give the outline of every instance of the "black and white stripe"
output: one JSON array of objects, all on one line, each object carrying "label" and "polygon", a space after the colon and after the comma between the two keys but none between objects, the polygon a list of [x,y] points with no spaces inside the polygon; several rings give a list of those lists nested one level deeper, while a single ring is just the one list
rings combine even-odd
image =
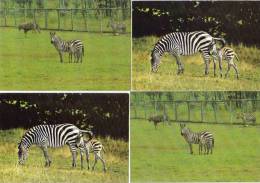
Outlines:
[{"label": "black and white stripe", "polygon": [[239,75],[237,66],[234,61],[234,59],[235,57],[237,61],[239,61],[238,57],[234,50],[233,49],[228,47],[220,48],[221,49],[214,47],[213,50],[213,56],[216,60],[216,58],[219,60],[221,76],[222,76],[222,60],[226,60],[228,65],[227,71],[225,75],[226,78],[229,72],[231,67],[233,67],[236,73],[237,80],[238,78],[239,80]]},{"label": "black and white stripe", "polygon": [[[163,53],[167,52],[169,53],[176,58],[176,60],[178,67],[178,74],[179,74],[183,73],[184,69],[184,65],[181,61],[180,56],[183,55],[185,56],[192,55],[198,52],[202,53],[203,58],[205,63],[205,74],[208,74],[209,61],[210,57],[210,50],[212,49],[213,45],[216,45],[216,41],[221,41],[222,45],[223,48],[225,44],[225,40],[222,38],[215,38],[203,31],[196,31],[194,32],[176,32],[170,33],[162,37],[155,45],[151,55],[151,62],[152,72],[157,72],[160,62],[160,58],[162,57]],[[214,75],[215,73],[215,67],[214,68]],[[215,62],[214,61],[214,66],[215,66]]]},{"label": "black and white stripe", "polygon": [[[213,134],[207,131],[197,132],[193,132],[188,128],[187,128],[185,124],[180,124],[181,132],[181,134],[189,145],[190,149],[190,153],[193,154],[192,145],[193,144],[199,144],[199,154],[201,154],[203,146],[208,142],[212,142],[214,147],[214,139]],[[201,139],[203,140],[201,143]]]},{"label": "black and white stripe", "polygon": [[80,40],[76,40],[64,41],[59,37],[57,36],[55,32],[50,32],[51,44],[53,44],[58,52],[60,57],[60,61],[62,64],[63,60],[63,54],[66,52],[70,53],[69,54],[69,62],[72,62],[72,56],[74,56],[74,62],[78,62],[80,58],[80,62],[82,62],[82,58],[84,55],[84,45],[82,41]]},{"label": "black and white stripe", "polygon": [[89,155],[90,153],[94,153],[95,160],[93,166],[92,165],[92,170],[94,170],[97,162],[99,160],[99,158],[103,165],[103,171],[106,172],[106,167],[105,162],[101,154],[102,149],[105,153],[104,147],[101,142],[95,139],[85,140],[84,141],[83,137],[79,139],[78,139],[77,143],[77,147],[81,148],[80,149],[81,155],[81,168],[83,168],[83,157],[84,153],[86,154],[86,158],[88,165],[88,169],[90,168],[89,165]]},{"label": "black and white stripe", "polygon": [[92,139],[92,135],[93,135],[91,131],[81,130],[74,125],[70,124],[57,124],[55,125],[41,125],[35,126],[27,131],[22,138],[20,143],[18,145],[18,154],[19,162],[20,164],[24,163],[27,158],[29,149],[32,145],[36,145],[40,147],[42,149],[46,161],[45,166],[50,166],[51,162],[47,150],[48,147],[55,148],[61,147],[65,145],[69,145],[72,155],[72,166],[75,167],[76,165],[76,152],[77,148],[76,145],[77,139],[81,138],[84,133],[87,133]]},{"label": "black and white stripe", "polygon": [[237,119],[242,119],[242,120],[244,124],[245,127],[246,125],[246,123],[250,123],[254,125],[256,124],[256,116],[252,113],[237,113]]},{"label": "black and white stripe", "polygon": [[204,154],[208,154],[211,153],[212,155],[214,146],[214,140],[213,135],[209,137],[210,136],[204,136],[206,135],[200,137],[199,148],[199,154],[202,154],[203,152],[203,147],[204,149]]}]

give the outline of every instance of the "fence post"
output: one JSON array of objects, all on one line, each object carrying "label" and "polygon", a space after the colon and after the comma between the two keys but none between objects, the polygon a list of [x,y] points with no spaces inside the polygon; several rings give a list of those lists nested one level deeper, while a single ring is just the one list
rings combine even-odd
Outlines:
[{"label": "fence post", "polygon": [[15,26],[17,26],[16,13],[16,9],[14,9],[14,22]]},{"label": "fence post", "polygon": [[233,123],[232,120],[233,115],[232,108],[232,101],[230,100],[229,108],[230,118],[230,122]]},{"label": "fence post", "polygon": [[204,112],[203,101],[201,101],[201,120],[203,123],[204,119]]},{"label": "fence post", "polygon": [[155,111],[154,114],[157,115],[157,103],[158,102],[154,101],[154,107]]},{"label": "fence post", "polygon": [[73,10],[71,8],[71,28],[73,32]]},{"label": "fence post", "polygon": [[35,23],[36,21],[36,16],[35,18],[36,9],[34,9],[33,12],[33,17]]},{"label": "fence post", "polygon": [[7,19],[6,15],[7,13],[5,8],[4,10],[4,23],[6,27],[7,25]]},{"label": "fence post", "polygon": [[45,14],[45,29],[48,29],[48,9],[46,9],[44,10]]},{"label": "fence post", "polygon": [[177,123],[178,119],[177,106],[177,102],[174,102],[175,108],[175,120]]},{"label": "fence post", "polygon": [[57,9],[58,17],[58,29],[60,29],[60,11],[61,10]]},{"label": "fence post", "polygon": [[103,31],[102,18],[103,20],[102,13],[103,15],[103,10],[101,10],[100,13],[100,30],[101,34]]},{"label": "fence post", "polygon": [[191,102],[187,101],[188,113],[188,121],[192,121],[190,119],[190,103]]},{"label": "fence post", "polygon": [[147,119],[146,114],[146,104],[144,100],[144,109],[145,119]]}]

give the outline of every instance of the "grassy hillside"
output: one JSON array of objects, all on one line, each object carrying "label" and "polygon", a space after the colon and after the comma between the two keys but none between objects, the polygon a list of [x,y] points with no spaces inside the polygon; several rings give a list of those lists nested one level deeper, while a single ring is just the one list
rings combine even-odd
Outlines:
[{"label": "grassy hillside", "polygon": [[[49,149],[49,154],[52,160],[51,167],[47,168],[44,167],[44,157],[42,151],[38,147],[34,146],[30,148],[28,160],[24,166],[16,164],[18,160],[17,151],[18,153],[17,144],[25,131],[21,129],[15,129],[13,130],[0,131],[0,170],[0,182],[6,183],[17,182],[15,183],[24,182],[39,182],[43,183],[48,182],[71,182],[75,183],[82,182],[128,182],[128,143],[120,140],[113,140],[109,138],[101,139],[100,140],[106,148],[106,152],[104,155],[108,169],[107,173],[103,173],[101,162],[98,162],[95,172],[86,169],[82,170],[80,168],[80,156],[78,155],[77,165],[76,169],[71,167],[71,155],[68,146],[56,149]],[[92,153],[91,156],[91,166],[94,158]],[[85,168],[86,166],[86,160],[85,162]]]},{"label": "grassy hillside", "polygon": [[[228,78],[213,77],[213,63],[210,64],[210,73],[208,76],[204,76],[204,70],[205,68],[203,59],[201,55],[197,54],[193,56],[182,56],[181,58],[185,68],[184,75],[177,75],[177,67],[176,60],[171,56],[167,54],[163,56],[161,66],[158,71],[158,73],[151,73],[150,55],[154,45],[158,41],[159,37],[149,37],[137,38],[133,40],[133,45],[132,86],[133,90],[256,90],[260,88],[260,70],[259,68],[260,50],[254,47],[246,47],[242,45],[236,46],[230,46],[237,52],[240,62],[236,62],[240,73],[240,79],[236,80],[234,71],[232,68]],[[227,63],[223,61],[223,73],[226,73]]]},{"label": "grassy hillside", "polygon": [[68,53],[64,57],[66,63],[60,63],[58,53],[50,41],[49,31],[42,31],[41,34],[28,33],[26,38],[23,32],[19,32],[17,29],[1,28],[0,34],[5,36],[0,36],[0,89],[3,90],[116,90],[128,90],[130,86],[130,36],[126,35],[114,36],[110,34],[94,34],[86,33],[64,32],[56,32],[59,36],[66,40],[75,39],[80,39],[84,42],[85,48],[85,56],[82,64],[68,64]]},{"label": "grassy hillside", "polygon": [[155,130],[153,125],[143,120],[131,120],[131,178],[132,182],[153,182],[198,181],[259,181],[260,179],[259,173],[260,169],[260,149],[258,148],[260,144],[259,131],[259,127],[248,127],[244,128],[239,126],[192,124],[188,124],[188,127],[195,131],[207,130],[213,133],[215,138],[215,146],[213,155],[198,155],[198,146],[193,144],[194,155],[189,154],[189,149],[187,143],[180,134],[179,125],[175,123],[170,126],[161,124],[159,125],[157,130]]}]

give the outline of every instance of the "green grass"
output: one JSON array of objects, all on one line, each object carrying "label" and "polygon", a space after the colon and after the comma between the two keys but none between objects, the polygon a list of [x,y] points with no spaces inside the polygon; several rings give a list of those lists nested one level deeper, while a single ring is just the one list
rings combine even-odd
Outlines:
[{"label": "green grass", "polygon": [[128,90],[130,87],[130,36],[126,35],[114,36],[110,34],[98,34],[67,32],[56,32],[59,36],[66,40],[73,39],[80,39],[84,42],[85,48],[85,56],[82,64],[68,64],[68,53],[64,57],[65,63],[60,63],[58,53],[50,41],[49,31],[42,31],[41,34],[28,33],[26,38],[23,32],[19,32],[17,29],[1,28],[0,34],[5,36],[0,36],[0,89],[3,90],[116,90]]},{"label": "green grass", "polygon": [[240,126],[222,125],[188,124],[188,126],[194,131],[208,130],[214,134],[215,140],[215,147],[212,155],[198,155],[198,145],[193,145],[194,155],[189,154],[189,146],[180,134],[179,125],[175,123],[170,126],[162,124],[159,124],[157,130],[155,130],[153,124],[143,120],[131,120],[131,182],[152,182],[199,181],[259,181],[260,177],[259,173],[260,169],[260,148],[259,127],[248,127],[244,128]]},{"label": "green grass", "polygon": [[[240,73],[240,79],[236,81],[234,69],[231,69],[229,78],[213,77],[213,63],[210,64],[210,74],[207,76],[204,75],[204,68],[205,70],[204,62],[201,55],[197,54],[192,56],[182,56],[181,58],[185,68],[184,75],[177,75],[177,65],[175,59],[166,53],[161,60],[161,66],[158,71],[158,73],[151,73],[150,55],[154,45],[158,41],[159,37],[149,37],[137,38],[133,39],[132,83],[132,88],[135,90],[256,90],[260,88],[260,71],[259,66],[260,54],[260,50],[254,47],[246,47],[242,45],[234,46],[230,46],[237,52],[240,62],[236,62]],[[225,61],[223,63],[223,73],[225,73],[227,65]],[[218,69],[217,72],[219,74]]]},{"label": "green grass", "polygon": [[[25,130],[19,129],[0,131],[0,178],[0,182],[5,183],[14,182],[18,183],[23,182],[39,182],[43,183],[52,182],[111,182],[128,182],[128,143],[124,141],[107,138],[101,138],[100,140],[104,145],[106,149],[104,156],[107,165],[108,171],[103,173],[101,162],[98,162],[95,171],[87,170],[85,160],[85,170],[80,170],[80,157],[78,156],[76,169],[71,167],[71,155],[68,146],[62,148],[54,149],[49,148],[48,152],[51,157],[52,161],[51,167],[47,168],[44,167],[44,157],[42,151],[37,146],[32,146],[29,151],[29,156],[26,164],[22,166],[17,164],[18,159],[17,154],[17,144]],[[91,166],[93,162],[93,156],[91,153]]]}]

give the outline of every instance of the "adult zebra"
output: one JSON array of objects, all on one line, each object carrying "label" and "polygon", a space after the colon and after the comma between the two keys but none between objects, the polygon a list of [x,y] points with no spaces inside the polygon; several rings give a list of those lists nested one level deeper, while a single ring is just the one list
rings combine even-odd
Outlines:
[{"label": "adult zebra", "polygon": [[82,63],[82,58],[84,54],[84,45],[82,41],[81,40],[77,40],[63,41],[61,38],[57,36],[55,32],[50,32],[51,44],[53,44],[58,52],[60,57],[60,61],[62,64],[63,60],[63,54],[64,52],[68,52],[69,54],[69,62],[72,62],[72,56],[74,56],[74,60],[76,63],[76,60],[79,61],[79,57],[80,58]]},{"label": "adult zebra", "polygon": [[94,134],[90,131],[86,130],[82,130],[76,127],[75,125],[71,124],[57,124],[55,125],[41,125],[35,126],[27,131],[22,138],[20,143],[18,145],[18,152],[19,164],[23,164],[26,160],[28,156],[28,151],[31,146],[35,144],[35,145],[39,146],[42,150],[45,158],[45,166],[50,166],[51,162],[47,150],[48,147],[56,148],[64,146],[65,144],[69,146],[72,154],[72,166],[75,167],[76,165],[76,149],[77,151],[76,143],[79,138],[81,138],[84,133],[86,133],[90,136],[90,140]]},{"label": "adult zebra", "polygon": [[[160,58],[162,57],[163,53],[168,52],[176,58],[176,60],[178,67],[178,72],[176,73],[180,74],[184,72],[184,66],[180,59],[181,54],[182,55],[186,56],[188,55],[192,55],[198,52],[201,52],[205,63],[205,72],[206,76],[209,72],[208,69],[209,67],[210,51],[215,44],[216,46],[216,41],[220,41],[222,43],[222,47],[221,48],[225,46],[225,40],[222,38],[217,38],[213,37],[206,32],[202,31],[195,31],[193,32],[176,32],[170,33],[162,37],[155,45],[152,51],[151,56],[151,62],[152,72],[157,72],[160,62]],[[214,76],[216,75],[215,70],[216,72],[216,63],[214,59]]]},{"label": "adult zebra", "polygon": [[[205,149],[205,145],[208,145],[209,140],[214,147],[214,139],[213,134],[207,131],[197,132],[193,132],[184,124],[180,124],[181,134],[189,145],[190,149],[190,153],[193,154],[192,145],[193,144],[199,144],[199,155],[202,151],[203,146]],[[203,139],[203,141],[201,144],[201,139]],[[212,152],[212,149],[211,150]]]}]

